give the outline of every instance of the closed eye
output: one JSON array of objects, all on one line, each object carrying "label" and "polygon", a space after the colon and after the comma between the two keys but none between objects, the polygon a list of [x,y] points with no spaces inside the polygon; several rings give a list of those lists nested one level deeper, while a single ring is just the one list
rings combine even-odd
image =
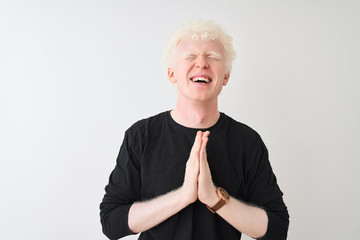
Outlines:
[{"label": "closed eye", "polygon": [[222,59],[222,56],[216,52],[214,51],[210,51],[209,53],[208,51],[207,58],[209,60],[214,61],[218,61]]},{"label": "closed eye", "polygon": [[220,59],[221,58],[210,56],[209,55],[208,60],[213,61],[219,61]]},{"label": "closed eye", "polygon": [[196,58],[196,56],[194,55],[187,55],[186,57],[185,55],[185,60],[190,61],[197,59]]}]

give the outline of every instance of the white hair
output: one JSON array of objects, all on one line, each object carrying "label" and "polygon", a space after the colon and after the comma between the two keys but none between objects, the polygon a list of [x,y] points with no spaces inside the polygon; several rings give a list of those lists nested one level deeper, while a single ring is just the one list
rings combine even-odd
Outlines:
[{"label": "white hair", "polygon": [[233,48],[232,43],[232,37],[225,33],[221,27],[211,21],[191,21],[180,26],[177,31],[176,30],[169,40],[164,52],[163,61],[166,67],[172,67],[174,63],[175,59],[174,53],[177,46],[182,39],[189,37],[194,40],[217,40],[223,45],[225,52],[225,61],[226,71],[230,72],[232,67],[232,62],[236,54]]}]

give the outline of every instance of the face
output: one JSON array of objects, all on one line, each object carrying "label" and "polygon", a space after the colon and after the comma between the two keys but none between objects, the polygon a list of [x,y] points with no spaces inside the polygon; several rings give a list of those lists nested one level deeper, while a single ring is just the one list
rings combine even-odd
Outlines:
[{"label": "face", "polygon": [[206,101],[216,100],[221,91],[222,87],[227,84],[229,77],[229,73],[225,71],[225,62],[224,49],[221,43],[216,40],[193,40],[189,38],[182,39],[175,50],[175,59],[173,67],[168,69],[168,74],[169,80],[177,86],[179,97],[189,100],[205,102]]}]

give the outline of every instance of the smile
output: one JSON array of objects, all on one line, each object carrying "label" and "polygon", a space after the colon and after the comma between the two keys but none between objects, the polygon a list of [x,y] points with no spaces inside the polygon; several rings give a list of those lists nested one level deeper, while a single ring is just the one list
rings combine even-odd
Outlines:
[{"label": "smile", "polygon": [[212,79],[207,77],[201,76],[196,76],[189,79],[192,81],[198,83],[211,83]]}]

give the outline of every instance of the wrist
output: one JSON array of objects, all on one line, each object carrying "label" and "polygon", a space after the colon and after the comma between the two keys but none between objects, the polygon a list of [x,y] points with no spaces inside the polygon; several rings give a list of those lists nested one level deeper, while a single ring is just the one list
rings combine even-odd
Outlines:
[{"label": "wrist", "polygon": [[197,195],[195,195],[188,191],[188,190],[183,186],[177,190],[177,192],[179,199],[181,205],[185,207],[190,204],[196,201],[197,199]]},{"label": "wrist", "polygon": [[216,192],[218,199],[217,203],[213,205],[207,205],[208,209],[213,213],[214,213],[225,205],[229,202],[230,198],[229,194],[226,191],[226,190],[220,187],[219,186],[216,190]]},{"label": "wrist", "polygon": [[219,200],[219,198],[217,194],[217,187],[214,186],[213,188],[213,192],[212,190],[211,193],[208,198],[205,204],[208,206],[214,206]]}]

